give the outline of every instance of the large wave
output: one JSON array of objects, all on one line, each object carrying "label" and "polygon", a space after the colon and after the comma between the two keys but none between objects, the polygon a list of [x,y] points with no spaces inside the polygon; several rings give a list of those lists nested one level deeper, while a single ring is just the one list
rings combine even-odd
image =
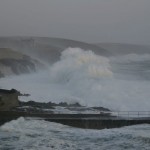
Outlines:
[{"label": "large wave", "polygon": [[89,79],[87,80],[94,79],[98,79],[110,77],[112,76],[112,72],[110,70],[109,60],[107,58],[100,56],[96,55],[91,51],[85,51],[79,48],[69,48],[64,51],[63,51],[61,56],[60,61],[56,62],[50,69],[50,79],[55,82],[76,82],[70,84],[74,84],[78,81],[81,82],[82,80]]},{"label": "large wave", "polygon": [[[116,74],[114,67],[116,62],[115,62],[114,58],[108,58],[100,56],[95,54],[91,51],[85,51],[79,48],[69,48],[62,52],[60,60],[53,64],[50,68],[48,72],[47,71],[34,74],[2,79],[0,81],[0,86],[4,88],[16,88],[22,92],[31,94],[28,100],[43,101],[51,101],[58,102],[65,101],[70,103],[74,102],[78,102],[83,105],[90,106],[101,106],[109,108],[113,110],[149,110],[150,104],[148,100],[150,96],[150,91],[149,93],[150,85],[150,81],[146,80],[131,80],[119,78]],[[138,61],[147,60],[147,56],[138,56],[138,60],[136,55],[134,55],[134,60]],[[129,62],[129,57],[124,57],[124,61]],[[122,59],[117,58],[120,63]],[[133,55],[130,55],[130,60]],[[110,64],[114,62],[114,65]],[[133,76],[137,76],[134,73]],[[118,71],[121,72],[121,70]]]}]

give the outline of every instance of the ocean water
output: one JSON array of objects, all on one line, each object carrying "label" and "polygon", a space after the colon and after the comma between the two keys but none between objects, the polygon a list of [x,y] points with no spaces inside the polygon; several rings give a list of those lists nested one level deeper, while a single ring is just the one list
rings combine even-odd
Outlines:
[{"label": "ocean water", "polygon": [[[133,54],[105,57],[96,55],[91,51],[85,51],[79,48],[68,48],[62,52],[60,60],[49,66],[49,70],[39,72],[32,74],[17,76],[13,76],[0,79],[0,88],[9,88],[7,89],[15,88],[23,93],[32,94],[28,97],[20,97],[21,100],[26,101],[30,100],[46,102],[50,101],[55,102],[66,102],[71,103],[78,102],[83,105],[88,106],[100,106],[108,108],[115,111],[149,111],[150,109],[150,63],[150,54]],[[118,128],[118,129],[91,130],[87,129],[81,129],[70,127],[55,123],[28,118],[19,118],[19,119],[11,121],[0,127],[0,150],[45,150],[54,149],[63,150],[61,149],[70,150],[88,150],[92,149],[97,150],[101,149],[102,150],[121,150],[125,149],[130,150],[150,150],[150,125],[141,125]]]},{"label": "ocean water", "polygon": [[125,149],[130,150],[149,150],[150,144],[150,125],[145,124],[145,125],[132,126],[115,129],[94,130],[74,128],[67,126],[50,122],[46,122],[46,121],[21,118],[7,123],[0,127],[0,149],[3,150],[52,150],[50,149],[59,150],[92,150],[90,149],[97,150],[125,150]]},{"label": "ocean water", "polygon": [[150,95],[150,54],[132,54],[117,56],[107,57],[100,56],[95,54],[91,51],[85,51],[79,48],[68,48],[62,52],[60,60],[53,64],[49,66],[49,70],[44,71],[32,74],[17,76],[8,77],[0,80],[0,88],[9,88],[7,89],[15,88],[23,93],[27,93],[32,95],[29,97],[23,97],[19,99],[26,101],[29,100],[48,102],[50,101],[55,102],[62,102],[62,101],[70,103],[78,102],[83,105],[88,106],[100,106],[108,108],[115,111],[149,111],[150,105],[149,99]]}]

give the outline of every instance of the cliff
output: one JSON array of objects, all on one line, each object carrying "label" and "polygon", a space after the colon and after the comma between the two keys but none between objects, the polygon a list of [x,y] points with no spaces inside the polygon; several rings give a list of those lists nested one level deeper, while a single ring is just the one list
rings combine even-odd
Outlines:
[{"label": "cliff", "polygon": [[36,60],[31,58],[32,57],[23,54],[19,52],[17,52],[9,48],[0,48],[0,77],[4,77],[10,75],[15,75],[13,74],[17,75],[27,73],[34,72],[38,70],[39,68],[43,68],[44,66],[43,64]]},{"label": "cliff", "polygon": [[85,50],[90,50],[95,51],[93,52],[100,55],[104,55],[105,56],[110,54],[105,49],[95,45],[83,42],[66,39],[57,38],[41,37],[0,37],[0,47],[3,48],[10,48],[22,53],[22,52],[27,55],[30,55],[31,57],[35,57],[43,61],[45,61],[49,63],[52,63],[60,59],[61,52],[65,49],[69,47],[79,47]]}]

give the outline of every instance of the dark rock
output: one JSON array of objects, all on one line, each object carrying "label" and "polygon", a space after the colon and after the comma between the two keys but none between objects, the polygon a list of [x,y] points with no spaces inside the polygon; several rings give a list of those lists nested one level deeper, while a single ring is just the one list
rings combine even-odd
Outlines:
[{"label": "dark rock", "polygon": [[61,103],[57,104],[57,106],[68,107],[82,107],[78,102],[71,104],[69,104],[65,102],[59,102]]},{"label": "dark rock", "polygon": [[19,104],[19,102],[18,97],[20,92],[18,92],[18,91],[14,89],[8,90],[4,89],[0,89],[0,111],[4,111],[11,110],[13,108],[18,106]]},{"label": "dark rock", "polygon": [[[59,106],[67,109],[71,111],[76,110],[76,111],[80,111],[84,108],[81,108],[81,105],[78,103],[73,104],[69,104],[65,102],[61,102],[57,104],[52,102],[44,103],[46,102],[39,102],[31,101],[25,102],[19,101],[19,107],[18,107],[12,110],[19,111],[23,111],[34,112],[38,112],[40,113],[45,111],[46,112],[51,113],[53,112],[52,109],[55,109],[56,106]],[[19,94],[22,96],[26,96],[27,95],[28,97],[28,94]],[[85,109],[87,109],[86,107]]]},{"label": "dark rock", "polygon": [[111,111],[107,108],[101,107],[90,107],[93,109],[101,111]]},{"label": "dark rock", "polygon": [[69,106],[74,107],[83,107],[77,102],[73,104],[69,104]]},{"label": "dark rock", "polygon": [[27,106],[35,108],[48,109],[54,109],[52,104],[51,106],[51,103],[46,103],[31,101],[25,102],[19,101],[19,105],[20,107]]}]

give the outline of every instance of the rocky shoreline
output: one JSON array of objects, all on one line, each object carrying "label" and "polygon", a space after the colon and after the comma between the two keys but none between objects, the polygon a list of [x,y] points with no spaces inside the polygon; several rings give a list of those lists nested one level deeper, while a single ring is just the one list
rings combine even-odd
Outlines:
[{"label": "rocky shoreline", "polygon": [[[19,101],[19,106],[15,108],[11,109],[13,110],[20,111],[24,111],[24,112],[26,111],[35,113],[35,112],[39,113],[37,112],[43,113],[41,112],[46,113],[53,113],[53,114],[58,112],[59,113],[66,113],[68,110],[68,113],[72,114],[73,113],[84,113],[89,112],[97,114],[97,113],[100,114],[100,113],[106,111],[104,112],[109,112],[110,110],[106,108],[102,107],[88,107],[80,105],[79,103],[69,104],[65,102],[61,102],[57,104],[58,103],[49,102],[47,103],[43,102],[39,102],[31,101],[25,102]],[[58,110],[61,109],[62,111]]]},{"label": "rocky shoreline", "polygon": [[59,123],[70,126],[75,127],[87,129],[96,129],[113,128],[117,128],[119,127],[133,125],[146,123],[150,124],[150,118],[148,117],[128,118],[115,115],[108,109],[103,107],[88,107],[80,105],[79,103],[69,104],[65,102],[61,102],[57,104],[58,103],[48,102],[49,103],[30,101],[26,102],[20,101],[18,100],[18,96],[28,96],[28,94],[22,94],[18,91],[14,89],[10,90],[0,89],[0,103],[0,126],[9,121],[17,119],[20,117],[36,119],[40,119],[53,122]]}]

